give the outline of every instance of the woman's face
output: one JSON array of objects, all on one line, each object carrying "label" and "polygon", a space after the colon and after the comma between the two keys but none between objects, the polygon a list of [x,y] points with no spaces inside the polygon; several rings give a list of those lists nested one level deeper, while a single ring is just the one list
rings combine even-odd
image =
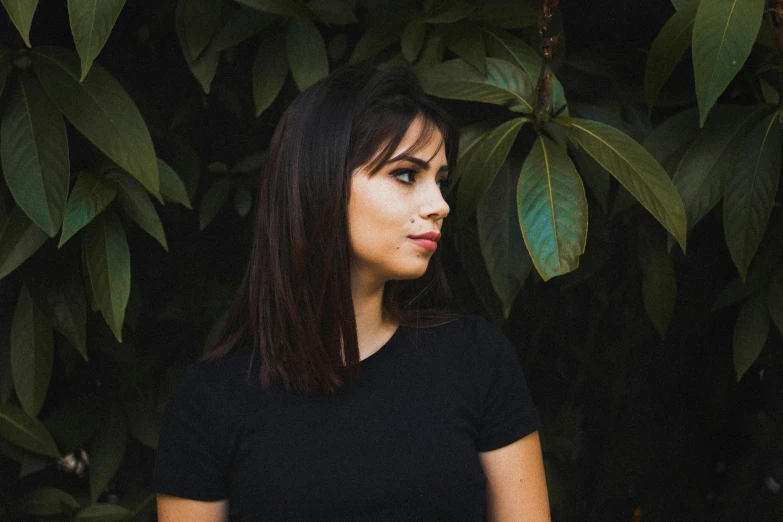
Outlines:
[{"label": "woman's face", "polygon": [[441,133],[436,130],[432,132],[429,141],[415,152],[407,152],[422,133],[422,120],[416,117],[387,163],[371,176],[366,166],[355,170],[352,175],[348,212],[349,237],[352,260],[352,279],[371,284],[382,284],[389,280],[418,278],[423,275],[437,245],[437,241],[412,237],[430,233],[439,235],[443,220],[449,212],[449,207],[442,196],[441,189],[449,173]]}]

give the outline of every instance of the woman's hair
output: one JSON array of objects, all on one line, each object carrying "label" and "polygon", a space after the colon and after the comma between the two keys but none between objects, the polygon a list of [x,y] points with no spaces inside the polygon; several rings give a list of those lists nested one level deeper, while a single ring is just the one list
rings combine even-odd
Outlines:
[{"label": "woman's hair", "polygon": [[[347,213],[352,171],[366,165],[374,175],[395,151],[416,116],[423,118],[423,131],[408,152],[424,147],[435,130],[441,133],[449,167],[455,168],[458,149],[458,129],[450,116],[424,93],[414,72],[405,66],[380,69],[364,66],[343,66],[301,93],[286,110],[271,139],[258,192],[254,226],[254,236],[248,266],[215,344],[206,358],[223,357],[239,344],[251,343],[261,356],[261,387],[277,382],[294,391],[332,393],[344,383],[345,377],[359,375],[361,369],[350,281],[350,252]],[[422,278],[386,282],[383,303],[384,315],[405,325],[430,326],[452,319],[453,300],[437,257],[432,259]]]}]

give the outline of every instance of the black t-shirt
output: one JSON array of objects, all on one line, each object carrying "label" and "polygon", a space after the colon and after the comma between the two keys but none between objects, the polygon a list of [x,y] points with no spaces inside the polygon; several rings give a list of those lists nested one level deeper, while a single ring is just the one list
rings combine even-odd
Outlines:
[{"label": "black t-shirt", "polygon": [[382,348],[362,361],[362,375],[331,396],[293,393],[276,383],[264,392],[259,385],[257,364],[248,371],[251,349],[240,349],[225,358],[192,364],[172,395],[165,413],[152,487],[156,492],[198,500],[228,499],[231,520],[296,521],[484,521],[486,481],[477,454],[507,445],[540,428],[540,417],[531,400],[517,355],[505,336],[480,316],[463,316],[450,323],[431,328],[400,327]]}]

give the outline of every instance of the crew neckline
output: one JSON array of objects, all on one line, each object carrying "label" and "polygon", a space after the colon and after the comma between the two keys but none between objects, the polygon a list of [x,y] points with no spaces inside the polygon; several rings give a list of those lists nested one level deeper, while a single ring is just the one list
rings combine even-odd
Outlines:
[{"label": "crew neckline", "polygon": [[400,324],[389,339],[377,350],[374,353],[363,359],[359,361],[363,366],[367,364],[370,360],[370,364],[374,364],[378,360],[383,358],[383,353],[388,352],[388,348],[390,348],[401,334],[404,327]]}]

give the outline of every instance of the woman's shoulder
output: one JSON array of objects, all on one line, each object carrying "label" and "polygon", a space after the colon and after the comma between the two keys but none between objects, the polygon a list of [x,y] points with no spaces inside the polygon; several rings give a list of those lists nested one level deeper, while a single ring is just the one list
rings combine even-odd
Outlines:
[{"label": "woman's shoulder", "polygon": [[253,361],[259,357],[248,347],[243,347],[236,348],[226,355],[218,357],[209,357],[192,362],[185,367],[184,375],[175,388],[175,393],[188,395],[215,396],[224,399],[236,392],[245,383],[258,383],[258,372],[253,367]]}]

